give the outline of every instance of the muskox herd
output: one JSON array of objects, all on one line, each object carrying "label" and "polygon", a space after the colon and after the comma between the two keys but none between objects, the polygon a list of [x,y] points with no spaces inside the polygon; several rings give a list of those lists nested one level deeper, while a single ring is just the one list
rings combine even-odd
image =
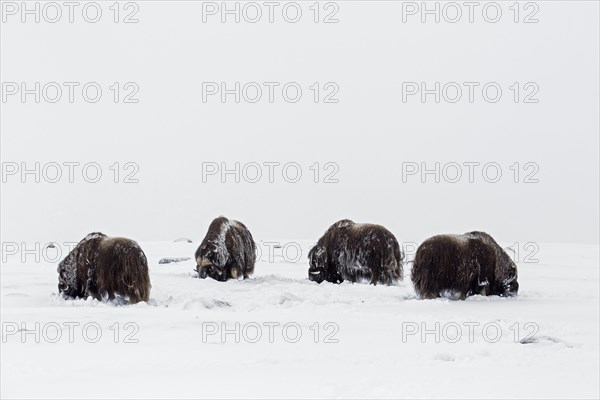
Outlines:
[{"label": "muskox herd", "polygon": [[[489,234],[475,231],[460,235],[439,235],[429,238],[418,247],[413,263],[411,279],[418,297],[426,299],[445,297],[460,300],[472,295],[514,296],[518,293],[517,266]],[[59,291],[64,297],[83,298],[90,296],[99,300],[121,299],[130,303],[148,300],[151,287],[147,259],[139,245],[130,239],[109,237],[101,233],[90,233],[58,264]],[[325,281],[339,284],[343,281],[393,285],[403,279],[404,255],[395,236],[383,226],[372,224],[360,224],[346,219],[334,223],[309,251],[308,279],[318,283]],[[256,245],[250,232],[243,223],[220,216],[213,221],[195,254],[196,270],[199,278],[211,278],[218,281],[247,278],[253,273],[256,260]]]}]

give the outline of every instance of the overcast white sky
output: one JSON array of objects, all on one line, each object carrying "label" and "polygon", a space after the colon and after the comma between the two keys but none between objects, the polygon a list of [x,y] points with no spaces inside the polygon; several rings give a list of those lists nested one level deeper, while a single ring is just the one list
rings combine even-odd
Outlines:
[{"label": "overcast white sky", "polygon": [[[169,240],[184,236],[200,241],[212,219],[221,214],[245,222],[257,239],[288,238],[317,239],[331,223],[343,218],[386,225],[401,241],[419,241],[435,234],[483,229],[502,241],[573,242],[597,243],[599,222],[599,7],[597,2],[536,1],[538,23],[524,24],[521,20],[536,9],[522,9],[516,24],[509,2],[501,2],[503,14],[499,23],[486,22],[478,8],[471,24],[465,15],[458,23],[421,23],[419,13],[403,23],[403,2],[362,1],[338,2],[337,24],[313,23],[312,2],[300,2],[303,13],[299,23],[286,23],[278,7],[274,21],[222,23],[218,14],[203,24],[202,2],[138,1],[137,24],[112,23],[111,2],[101,2],[103,14],[98,24],[87,23],[76,10],[74,23],[20,22],[20,14],[2,13],[0,76],[5,96],[6,83],[97,82],[104,90],[99,103],[85,103],[78,88],[73,103],[69,103],[66,90],[58,103],[20,101],[19,93],[1,102],[1,160],[6,170],[8,163],[100,163],[104,175],[98,184],[86,183],[76,168],[75,182],[35,183],[30,175],[23,184],[19,174],[7,177],[1,191],[2,241],[76,241],[92,230],[142,240]],[[202,179],[202,164],[208,162],[299,163],[303,174],[299,183],[287,183],[277,168],[274,183],[269,183],[265,174],[259,183],[221,181],[220,175]],[[403,162],[423,163],[499,163],[503,175],[498,183],[487,183],[478,167],[472,184],[465,175],[459,183],[435,182],[430,175],[424,184],[418,175],[402,180]],[[273,104],[268,101],[266,87],[259,103],[220,101],[218,95],[202,102],[202,82],[280,82]],[[430,95],[423,104],[417,94],[402,102],[403,82],[449,83],[479,82],[473,103],[469,102],[466,86],[459,102],[433,101]],[[111,83],[136,82],[138,104],[113,103]],[[113,162],[139,164],[138,183],[113,183]],[[319,81],[321,98],[332,90],[323,84],[333,81],[339,88],[338,103],[314,103],[310,86]],[[287,103],[281,96],[281,85],[296,81],[304,91],[298,103]],[[498,103],[489,103],[482,98],[481,85],[495,81],[504,90]],[[336,163],[338,183],[324,183],[326,162]],[[525,163],[536,163],[538,183],[523,183],[531,169],[524,169]],[[314,183],[311,165],[320,162],[320,183]],[[522,102],[535,86],[537,103]],[[514,103],[512,85],[519,82],[519,101]],[[514,183],[514,163],[519,162],[519,183]],[[322,6],[320,19],[336,9]],[[120,18],[133,10],[121,10]]]}]

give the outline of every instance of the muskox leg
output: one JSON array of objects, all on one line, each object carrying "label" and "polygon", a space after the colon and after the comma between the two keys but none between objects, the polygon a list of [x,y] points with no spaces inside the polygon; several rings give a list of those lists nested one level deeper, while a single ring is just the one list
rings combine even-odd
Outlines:
[{"label": "muskox leg", "polygon": [[338,284],[343,282],[344,280],[342,276],[338,271],[337,266],[334,264],[329,264],[327,268],[328,272],[326,275],[326,280],[332,283],[334,283]]},{"label": "muskox leg", "polygon": [[391,272],[389,270],[385,269],[380,273],[378,275],[378,282],[384,285],[389,285],[394,282],[391,276]]},{"label": "muskox leg", "polygon": [[243,278],[243,279],[247,278],[246,269],[241,266],[245,266],[243,259],[235,259],[232,263],[229,269],[229,274],[232,279],[238,279]]},{"label": "muskox leg", "polygon": [[380,269],[378,268],[376,268],[372,270],[371,278],[371,282],[375,287],[380,280],[381,273],[380,275]]},{"label": "muskox leg", "polygon": [[375,286],[379,283],[385,284],[386,265],[384,264],[385,256],[378,254],[373,254],[371,263],[371,267],[369,269],[371,273],[371,284],[375,285]]},{"label": "muskox leg", "polygon": [[374,284],[379,283],[385,285],[390,285],[395,284],[399,280],[399,276],[394,269],[395,265],[389,266],[391,265],[384,265],[377,269],[373,273],[373,280],[375,280]]},{"label": "muskox leg", "polygon": [[98,287],[96,280],[94,276],[94,272],[95,270],[90,267],[88,270],[88,277],[85,284],[84,296],[86,298],[91,296],[93,298],[100,301],[102,300],[102,295],[99,291],[97,285]]},{"label": "muskox leg", "polygon": [[490,295],[489,285],[487,284],[483,285],[480,285],[479,291],[478,295],[479,294],[483,296],[487,296]]},{"label": "muskox leg", "polygon": [[253,260],[249,260],[244,264],[244,268],[242,270],[243,278],[246,279],[253,273],[254,267],[254,262]]},{"label": "muskox leg", "polygon": [[86,281],[85,286],[84,295],[86,298],[90,296],[94,297],[92,293],[93,292],[91,289],[92,285],[91,280],[92,282],[92,278],[90,277],[88,277]]},{"label": "muskox leg", "polygon": [[233,280],[234,279],[243,279],[247,278],[247,274],[245,273],[245,269],[241,266],[244,264],[235,264],[232,268],[232,272],[231,272]]}]

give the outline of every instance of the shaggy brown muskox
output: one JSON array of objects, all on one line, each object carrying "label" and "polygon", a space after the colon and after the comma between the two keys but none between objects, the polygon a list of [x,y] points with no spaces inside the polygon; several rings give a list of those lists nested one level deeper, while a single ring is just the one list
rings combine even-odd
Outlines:
[{"label": "shaggy brown muskox", "polygon": [[70,297],[86,298],[90,296],[99,300],[120,298],[131,303],[135,303],[148,300],[151,287],[146,256],[137,243],[131,239],[109,237],[101,233],[91,233],[78,243],[74,249],[58,265],[59,280],[58,289],[61,294]]},{"label": "shaggy brown muskox", "polygon": [[309,279],[320,283],[325,280],[336,284],[346,280],[353,282],[369,280],[372,284],[382,283],[388,285],[395,283],[403,278],[403,254],[394,235],[382,226],[371,224],[357,224],[350,220],[341,220],[332,225],[309,252]]},{"label": "shaggy brown muskox", "polygon": [[221,216],[213,220],[204,239],[198,248],[195,254],[197,265],[196,269],[200,278],[210,277],[219,281],[225,281],[231,278],[236,279],[244,279],[253,273],[256,259],[256,245],[250,232],[245,225],[238,221],[230,220]]},{"label": "shaggy brown muskox", "polygon": [[506,252],[501,248],[489,234],[475,231],[461,235],[439,235],[428,239],[419,246],[414,259],[411,278],[416,292],[422,298],[431,298],[444,297],[464,299],[468,296],[477,294],[484,295],[514,296],[518,293],[517,267]]}]

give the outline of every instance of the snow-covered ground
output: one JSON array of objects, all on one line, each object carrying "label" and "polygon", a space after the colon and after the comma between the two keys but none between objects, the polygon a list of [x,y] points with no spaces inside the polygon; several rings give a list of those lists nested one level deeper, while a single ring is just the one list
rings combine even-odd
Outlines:
[{"label": "snow-covered ground", "polygon": [[[567,398],[599,398],[599,247],[594,245],[540,244],[539,263],[519,263],[520,294],[517,298],[471,297],[465,301],[417,300],[410,281],[410,265],[405,267],[405,280],[398,286],[390,287],[361,284],[318,284],[308,281],[306,256],[296,263],[284,261],[279,253],[272,261],[265,252],[252,278],[245,281],[220,282],[194,279],[194,260],[159,265],[161,257],[192,257],[197,245],[183,242],[140,243],[149,258],[152,286],[150,302],[124,307],[90,300],[62,300],[57,294],[56,264],[8,262],[1,267],[1,318],[2,322],[1,397],[45,398],[114,397],[164,398],[181,397],[374,397]],[[301,242],[305,252],[309,242]]]}]

